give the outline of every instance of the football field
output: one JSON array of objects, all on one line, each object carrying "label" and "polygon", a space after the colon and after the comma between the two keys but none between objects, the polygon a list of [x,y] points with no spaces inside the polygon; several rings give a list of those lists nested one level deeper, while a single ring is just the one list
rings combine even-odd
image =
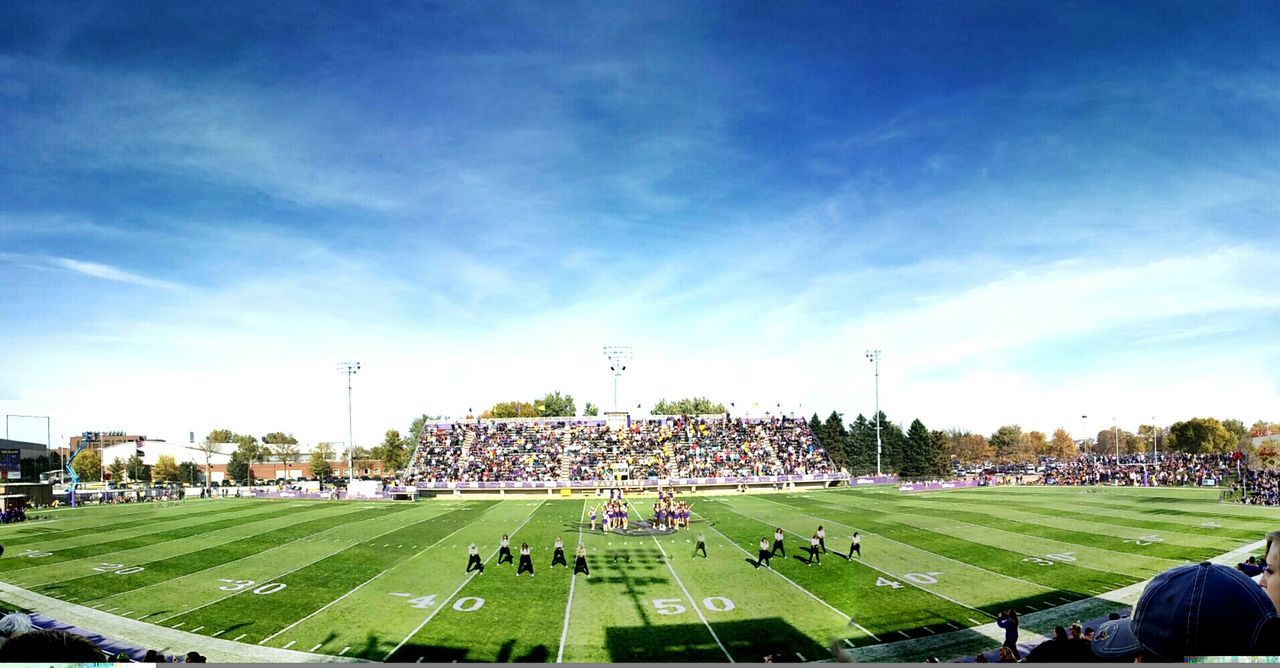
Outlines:
[{"label": "football field", "polygon": [[[1275,510],[1217,503],[1217,490],[1005,487],[913,494],[882,488],[693,498],[694,528],[673,535],[625,536],[586,529],[586,512],[598,499],[467,500],[452,497],[397,503],[223,499],[40,512],[49,519],[0,527],[0,581],[65,603],[193,634],[182,651],[201,648],[202,637],[352,659],[404,661],[759,661],[770,654],[779,661],[828,660],[833,639],[862,661],[948,658],[999,645],[988,631],[997,611],[1012,608],[1024,616],[1024,635],[1122,607],[1106,596],[1180,563],[1212,558],[1256,542],[1277,526]],[[494,563],[501,534],[532,545],[536,575],[517,577],[513,566]],[[578,539],[587,546],[590,578],[550,565],[552,541],[563,537],[571,568]],[[753,567],[758,541],[780,526],[787,532],[786,557],[776,557],[770,569]],[[809,566],[803,548],[818,525],[825,526],[829,552]],[[487,567],[482,575],[464,573],[469,543],[477,543]],[[844,559],[853,530],[862,532],[862,558]],[[694,536],[705,533],[709,557],[693,556]],[[647,515],[653,498],[636,498],[631,516]]]}]

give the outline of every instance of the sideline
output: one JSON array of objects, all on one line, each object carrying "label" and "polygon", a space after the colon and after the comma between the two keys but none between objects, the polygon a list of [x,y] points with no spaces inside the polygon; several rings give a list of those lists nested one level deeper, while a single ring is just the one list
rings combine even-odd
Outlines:
[{"label": "sideline", "polygon": [[[1048,635],[1039,631],[1032,631],[1030,627],[1049,629],[1067,619],[1086,619],[1103,616],[1121,607],[1133,606],[1151,579],[1147,579],[1104,594],[1021,616],[1019,626],[1029,632],[1024,635],[1036,639],[1032,647]],[[994,623],[990,623],[930,637],[899,641],[850,650],[858,662],[889,662],[902,661],[898,649],[909,643],[912,654],[933,655],[949,651],[949,647],[972,639],[973,634],[977,633],[992,639],[997,645],[1003,642],[1005,632]],[[1212,558],[1211,562],[1231,566],[1242,557],[1263,549],[1266,544],[1265,538]],[[950,656],[952,661],[968,657]]]},{"label": "sideline", "polygon": [[210,663],[340,663],[367,662],[354,658],[279,649],[235,642],[165,627],[114,615],[83,606],[66,602],[0,582],[0,598],[22,608],[36,611],[48,617],[147,649],[155,649],[163,653],[181,655],[196,649],[207,656]]}]

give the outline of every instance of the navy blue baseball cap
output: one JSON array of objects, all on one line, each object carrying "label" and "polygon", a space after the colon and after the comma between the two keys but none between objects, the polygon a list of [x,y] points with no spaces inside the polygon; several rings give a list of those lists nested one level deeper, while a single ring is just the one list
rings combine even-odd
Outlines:
[{"label": "navy blue baseball cap", "polygon": [[1237,570],[1221,565],[1205,562],[1173,568],[1153,578],[1139,598],[1131,618],[1106,622],[1099,627],[1092,643],[1093,652],[1102,658],[1121,659],[1143,654],[1146,660],[1180,661],[1189,656],[1224,656],[1253,654],[1276,628],[1277,609],[1257,583]]}]

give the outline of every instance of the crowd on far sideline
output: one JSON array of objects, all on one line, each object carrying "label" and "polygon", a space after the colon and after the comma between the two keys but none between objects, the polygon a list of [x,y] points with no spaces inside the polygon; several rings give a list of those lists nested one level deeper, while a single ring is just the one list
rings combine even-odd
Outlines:
[{"label": "crowd on far sideline", "polygon": [[1158,455],[1083,456],[1075,460],[1055,463],[1046,467],[1041,479],[1044,485],[1106,485],[1135,486],[1192,486],[1221,485],[1234,470],[1234,458],[1228,454],[1208,454],[1162,453]]},{"label": "crowd on far sideline", "polygon": [[1273,469],[1256,470],[1252,469],[1244,469],[1242,478],[1230,486],[1228,495],[1231,500],[1248,505],[1280,506],[1280,472]]}]

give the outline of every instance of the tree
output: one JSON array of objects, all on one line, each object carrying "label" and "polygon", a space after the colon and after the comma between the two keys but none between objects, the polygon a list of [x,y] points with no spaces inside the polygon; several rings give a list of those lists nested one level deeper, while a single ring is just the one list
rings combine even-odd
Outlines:
[{"label": "tree", "polygon": [[1025,441],[1022,447],[1036,456],[1047,456],[1049,453],[1049,443],[1044,433],[1037,431],[1029,431],[1024,436]]},{"label": "tree", "polygon": [[112,482],[118,484],[123,482],[125,474],[125,463],[120,457],[115,457],[108,468]]},{"label": "tree", "polygon": [[272,456],[283,464],[284,468],[283,478],[289,479],[289,465],[291,462],[296,463],[300,456],[300,450],[296,443],[289,443],[275,443],[269,446]]},{"label": "tree", "polygon": [[854,475],[876,473],[876,436],[874,423],[860,413],[849,427],[848,452],[849,466],[851,471]]},{"label": "tree", "polygon": [[310,453],[308,466],[311,476],[316,478],[322,480],[331,476],[333,471],[331,463],[334,457],[334,448],[328,443],[322,442],[313,447]]},{"label": "tree", "polygon": [[968,432],[954,430],[949,434],[951,451],[954,457],[962,463],[972,465],[979,465],[987,463],[995,458],[995,450],[989,443],[985,436]]},{"label": "tree", "polygon": [[159,455],[155,464],[152,468],[152,480],[160,482],[174,482],[180,480],[180,473],[175,458],[170,455]]},{"label": "tree", "polygon": [[950,456],[950,438],[946,431],[935,430],[930,432],[933,455],[930,468],[931,476],[942,478],[950,478],[955,475]]},{"label": "tree", "polygon": [[594,404],[590,402],[587,402],[584,407],[583,416],[599,416],[599,408]]},{"label": "tree", "polygon": [[1249,434],[1249,430],[1240,420],[1232,419],[1226,419],[1221,422],[1222,426],[1233,436],[1236,442],[1236,449],[1240,449],[1251,441]]},{"label": "tree", "polygon": [[[880,414],[880,431],[882,451],[882,471],[899,471],[902,464],[906,447],[906,436],[900,426],[888,420],[882,410]],[[874,436],[875,423],[871,423],[871,431]],[[874,465],[874,444],[872,450],[872,465]]]},{"label": "tree", "polygon": [[535,407],[538,410],[541,417],[547,417],[576,416],[576,411],[575,402],[571,395],[561,395],[560,391],[556,391],[547,393],[542,399],[538,401]]},{"label": "tree", "polygon": [[1236,438],[1215,418],[1193,418],[1189,420],[1175,423],[1169,428],[1168,450],[1193,454],[1204,453],[1229,453],[1236,447]]},{"label": "tree", "polygon": [[126,473],[130,480],[136,482],[149,482],[151,478],[148,468],[140,457],[135,455],[128,458],[126,462]]},{"label": "tree", "polygon": [[[234,435],[228,430],[220,430],[226,433],[222,434],[219,430],[215,430],[208,435],[205,440],[196,446],[196,449],[204,455],[205,461],[205,486],[207,487],[212,484],[211,471],[211,460],[213,456],[222,454],[223,443],[230,442]],[[215,440],[215,437],[224,435],[228,437],[227,441],[221,441]]]},{"label": "tree", "polygon": [[97,450],[83,450],[71,463],[72,468],[82,482],[96,482],[101,480],[102,474],[102,465],[101,452]]},{"label": "tree", "polygon": [[497,403],[492,407],[481,414],[481,418],[489,418],[494,419],[524,417],[537,417],[539,413],[533,404],[529,402],[515,401]]},{"label": "tree", "polygon": [[933,457],[933,440],[928,430],[919,419],[914,419],[908,429],[905,445],[899,470],[899,476],[908,479],[921,479],[929,474]]},{"label": "tree", "polygon": [[206,438],[205,441],[216,443],[232,443],[235,439],[235,433],[228,429],[215,429],[210,432]]},{"label": "tree", "polygon": [[197,477],[199,473],[199,467],[195,462],[189,461],[184,461],[178,465],[179,473],[179,480],[185,484],[194,486],[197,481]]},{"label": "tree", "polygon": [[1068,432],[1064,428],[1059,428],[1054,431],[1052,440],[1049,445],[1047,454],[1051,457],[1060,462],[1077,459],[1079,453],[1076,444]]},{"label": "tree", "polygon": [[670,402],[662,398],[651,407],[650,415],[684,415],[719,414],[727,412],[723,403],[714,403],[706,397],[692,397]]},{"label": "tree", "polygon": [[1119,450],[1121,454],[1135,454],[1143,451],[1141,439],[1133,433],[1113,428],[1106,430],[1100,431],[1094,445],[1094,453],[1102,456],[1115,455],[1117,448],[1117,438],[1119,443]]},{"label": "tree", "polygon": [[1025,443],[1022,430],[1018,424],[1001,426],[989,439],[990,445],[994,448],[996,459],[1002,462],[1009,462],[1022,461],[1026,458]]},{"label": "tree", "polygon": [[397,430],[390,429],[386,431],[383,443],[369,453],[372,458],[382,461],[386,469],[397,470],[407,465],[411,451],[407,446],[406,439],[402,438]]},{"label": "tree", "polygon": [[848,434],[845,430],[842,415],[833,410],[826,421],[820,425],[819,430],[815,432],[821,445],[837,467],[842,468],[846,467],[848,462],[847,451]]},{"label": "tree", "polygon": [[252,464],[266,462],[267,450],[258,443],[255,437],[248,435],[235,435],[233,439],[237,446],[236,450],[232,453],[231,460],[228,465],[228,471],[237,482],[243,484],[251,486],[253,482]]}]

